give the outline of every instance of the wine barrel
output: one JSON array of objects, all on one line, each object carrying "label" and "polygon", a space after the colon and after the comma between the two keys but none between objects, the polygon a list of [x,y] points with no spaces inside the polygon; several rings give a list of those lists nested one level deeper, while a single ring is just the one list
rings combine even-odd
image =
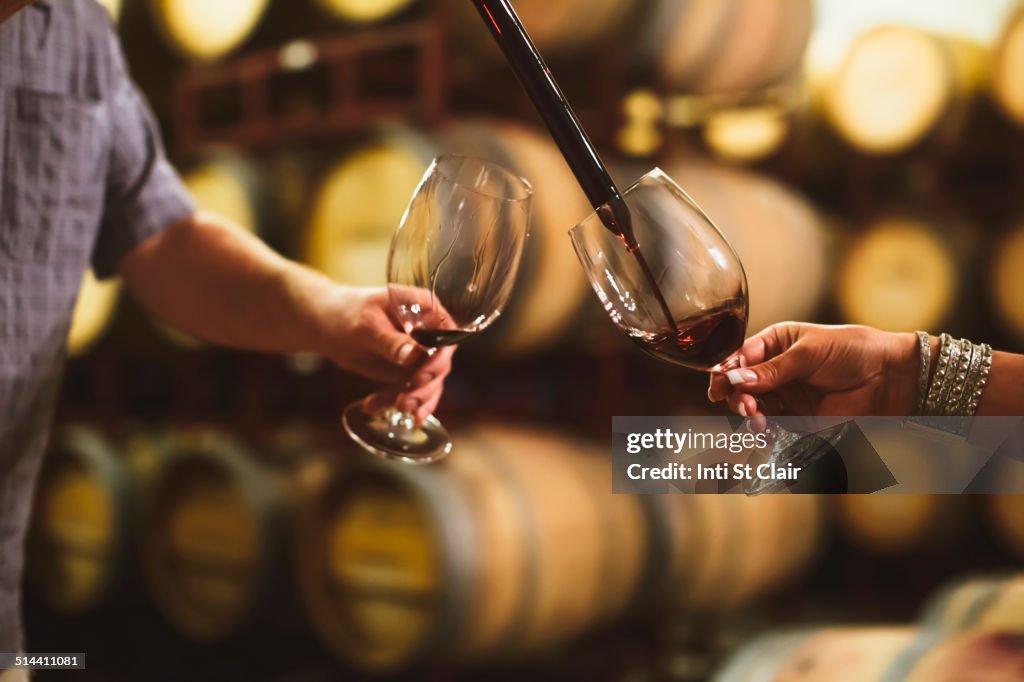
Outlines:
[{"label": "wine barrel", "polygon": [[83,278],[73,312],[67,339],[67,354],[73,357],[84,355],[103,337],[115,314],[120,297],[121,285],[119,279],[97,280],[92,270],[87,270]]},{"label": "wine barrel", "polygon": [[[514,4],[516,11],[533,41],[546,59],[556,59],[576,54],[589,48],[600,48],[632,14],[634,3],[621,0],[563,0],[557,3],[544,2],[540,0],[520,0]],[[452,16],[451,25],[461,52],[475,58],[495,62],[503,58],[473,3],[456,0],[450,0],[447,4]]]},{"label": "wine barrel", "polygon": [[736,92],[760,88],[774,84],[797,71],[809,38],[813,21],[812,2],[806,0],[658,0],[646,6],[646,14],[636,43],[640,48],[635,60],[656,72],[663,87],[673,91],[700,93]]},{"label": "wine barrel", "polygon": [[921,620],[923,626],[930,630],[951,633],[968,631],[983,632],[1012,632],[1024,634],[1024,574],[1002,576],[983,576],[956,582],[943,589],[925,608]]},{"label": "wine barrel", "polygon": [[604,454],[574,441],[545,432],[490,425],[456,435],[456,451],[443,465],[423,468],[370,463],[333,480],[308,501],[300,522],[298,560],[303,602],[319,637],[351,665],[374,672],[394,671],[427,661],[522,655],[565,640],[597,622],[613,617],[628,607],[641,578],[647,540],[641,503],[636,497],[611,494],[610,472]]},{"label": "wine barrel", "polygon": [[[949,505],[943,495],[896,493],[882,493],[867,495],[844,495],[836,497],[839,527],[847,541],[860,549],[875,555],[906,555],[928,548],[934,549],[936,544],[948,545],[956,524],[951,527],[948,523],[953,515],[954,505]],[[955,509],[962,509],[961,505],[955,505]]]},{"label": "wine barrel", "polygon": [[[1020,680],[1024,664],[1024,576],[977,578],[957,583],[943,590],[925,609],[920,627],[830,627],[817,630],[786,632],[762,636],[736,653],[714,677],[714,682],[759,682],[763,680],[794,682],[902,682]],[[1009,671],[1015,675],[999,676]]]},{"label": "wine barrel", "polygon": [[657,530],[651,562],[656,569],[647,582],[645,600],[663,609],[708,612],[722,611],[742,606],[767,593],[806,568],[822,540],[824,530],[821,500],[817,496],[783,494],[752,497],[727,494],[669,494],[655,497],[652,502],[655,516],[651,526]]},{"label": "wine barrel", "polygon": [[997,632],[991,633],[968,632],[945,640],[927,652],[904,678],[905,682],[1017,682],[1024,680],[1024,633]]},{"label": "wine barrel", "polygon": [[207,0],[150,0],[149,6],[153,20],[159,31],[170,47],[187,59],[207,61],[219,59],[239,47],[257,27],[269,4],[269,0],[218,0],[214,3]]},{"label": "wine barrel", "polygon": [[[921,639],[922,634],[909,627],[836,627],[811,632],[764,636],[742,649],[713,677],[713,682],[761,682],[765,680],[792,682],[984,682],[1022,680],[1021,666],[1024,661],[1024,641],[1019,634],[970,632],[947,638]],[[915,656],[906,659],[903,655],[916,648],[920,649]]]},{"label": "wine barrel", "polygon": [[192,641],[207,643],[223,641],[261,623],[282,619],[283,587],[289,583],[286,557],[290,549],[287,532],[295,491],[293,478],[248,450],[232,438],[211,429],[175,434],[168,442],[167,455],[157,471],[143,520],[142,558],[144,577],[155,605],[175,630]]},{"label": "wine barrel", "polygon": [[973,475],[976,464],[967,452],[971,446],[945,440],[935,443],[913,431],[898,427],[886,426],[867,430],[865,434],[882,462],[898,482],[875,494],[838,495],[834,497],[837,527],[850,544],[873,555],[902,555],[947,549],[956,544],[966,529],[964,519],[969,518],[964,496],[948,494],[920,494],[915,491],[960,492]]},{"label": "wine barrel", "polygon": [[391,238],[424,172],[437,152],[437,145],[424,135],[407,128],[389,127],[376,132],[363,144],[347,151],[327,167],[316,186],[300,252],[303,261],[338,281],[360,286],[381,286],[387,284],[387,256]]},{"label": "wine barrel", "polygon": [[766,176],[705,161],[694,161],[688,158],[669,158],[664,169],[704,210],[737,252],[746,272],[750,295],[750,314],[747,331],[752,333],[778,321],[810,319],[824,296],[829,268],[829,241],[821,219],[809,203],[791,190]]},{"label": "wine barrel", "polygon": [[400,13],[413,4],[415,0],[318,0],[319,7],[328,14],[348,23],[363,25],[381,21]]},{"label": "wine barrel", "polygon": [[1002,239],[993,253],[993,265],[991,273],[991,282],[992,298],[996,313],[1006,329],[1020,339],[1024,339],[1024,303],[1020,294],[1024,288],[1024,223],[1023,221]]},{"label": "wine barrel", "polygon": [[1024,494],[999,494],[989,497],[990,512],[998,535],[1013,554],[1020,558],[1024,559]]},{"label": "wine barrel", "polygon": [[108,602],[120,586],[131,550],[132,497],[129,491],[130,479],[113,447],[103,435],[86,426],[71,425],[56,429],[39,478],[27,544],[27,573],[34,589],[53,612],[68,616],[88,613]]},{"label": "wine barrel", "polygon": [[959,293],[958,288],[961,277],[961,256],[945,226],[931,223],[915,216],[891,215],[879,219],[870,224],[845,251],[838,269],[836,291],[839,313],[846,322],[871,326],[888,331],[901,332],[939,328],[954,312]]},{"label": "wine barrel", "polygon": [[942,36],[906,26],[881,26],[867,32],[854,41],[838,69],[828,77],[821,94],[827,119],[838,135],[855,148],[868,154],[885,155],[906,151],[926,138],[936,136],[943,142],[953,141],[963,127],[971,100],[982,79],[984,54],[980,47],[965,40]]},{"label": "wine barrel", "polygon": [[78,423],[56,428],[40,474],[27,543],[27,572],[34,591],[51,613],[66,617],[94,614],[98,610],[127,602],[126,596],[137,587],[137,568],[134,547],[138,513],[146,496],[154,464],[161,456],[159,432],[137,431],[114,445],[94,428]]},{"label": "wine barrel", "polygon": [[432,157],[441,152],[461,153],[499,163],[531,181],[534,186],[530,236],[511,301],[495,326],[500,329],[482,339],[490,351],[509,354],[534,352],[559,340],[572,328],[580,307],[589,302],[586,281],[565,232],[592,211],[554,144],[546,136],[516,124],[499,121],[465,121],[452,124],[433,140],[408,129],[393,128],[381,132],[372,141],[346,154],[328,168],[317,188],[301,251],[304,262],[338,280],[356,285],[377,286],[386,284],[387,256],[391,238],[411,197]]},{"label": "wine barrel", "polygon": [[762,160],[774,154],[783,145],[790,133],[790,115],[784,108],[774,105],[761,105],[752,107],[720,110],[709,115],[703,127],[703,137],[706,144],[714,154],[727,160],[748,163]]},{"label": "wine barrel", "polygon": [[991,88],[996,101],[1009,118],[1019,124],[1024,125],[1024,80],[1019,76],[1024,70],[1024,7],[1017,9],[1010,17],[997,44],[993,58]]},{"label": "wine barrel", "polygon": [[899,678],[890,679],[885,676],[894,658],[914,641],[916,630],[911,627],[878,626],[874,627],[831,627],[815,630],[766,635],[745,646],[726,663],[713,678],[713,682],[761,682],[767,680],[794,682],[898,682]]},{"label": "wine barrel", "polygon": [[[254,161],[235,151],[225,148],[212,148],[197,155],[194,160],[186,165],[182,175],[183,183],[195,202],[198,209],[211,212],[229,220],[232,224],[258,237],[272,247],[279,248],[280,217],[276,202],[261,169]],[[204,344],[194,337],[175,328],[158,317],[151,317],[154,326],[162,336],[176,346],[187,349],[199,348]]]},{"label": "wine barrel", "polygon": [[457,123],[441,133],[442,146],[449,151],[485,158],[504,165],[531,182],[534,188],[529,237],[512,298],[498,322],[488,349],[500,354],[524,354],[545,348],[559,341],[575,328],[581,312],[591,302],[585,275],[565,233],[593,211],[557,148],[547,135],[511,122],[482,120]]}]

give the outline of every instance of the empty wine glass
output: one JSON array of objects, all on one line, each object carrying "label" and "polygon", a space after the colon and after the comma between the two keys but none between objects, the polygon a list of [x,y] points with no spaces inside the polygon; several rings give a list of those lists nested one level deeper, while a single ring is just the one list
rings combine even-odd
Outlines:
[{"label": "empty wine glass", "polygon": [[[465,156],[447,155],[434,159],[419,184],[391,240],[388,262],[389,295],[393,313],[404,331],[432,354],[439,346],[455,344],[484,330],[499,316],[509,300],[527,238],[532,189],[528,182],[497,164]],[[417,425],[413,415],[391,407],[375,412],[366,410],[361,400],[346,407],[342,421],[348,434],[368,452],[397,461],[420,464],[439,460],[451,452],[452,441],[441,423],[432,415]]]},{"label": "empty wine glass", "polygon": [[[741,366],[739,351],[745,340],[748,315],[748,290],[743,266],[738,256],[704,211],[663,171],[655,167],[623,193],[631,223],[632,239],[609,228],[606,220],[613,212],[610,206],[601,207],[569,232],[573,246],[594,290],[612,321],[646,353],[667,362],[702,371],[723,372]],[[812,438],[774,426],[769,429],[772,444],[770,463],[809,464],[834,443],[834,434],[822,432]],[[753,494],[777,489],[772,481],[749,481],[747,492]]]}]

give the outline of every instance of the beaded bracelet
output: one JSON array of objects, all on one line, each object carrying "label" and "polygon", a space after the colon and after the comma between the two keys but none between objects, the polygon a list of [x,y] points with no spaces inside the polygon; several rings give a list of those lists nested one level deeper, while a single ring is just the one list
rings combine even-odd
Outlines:
[{"label": "beaded bracelet", "polygon": [[973,416],[976,412],[991,369],[992,348],[987,344],[975,344],[965,339],[955,339],[947,333],[940,334],[936,370],[929,378],[931,355],[928,335],[924,332],[917,332],[920,360],[918,391],[915,413],[927,416]]}]

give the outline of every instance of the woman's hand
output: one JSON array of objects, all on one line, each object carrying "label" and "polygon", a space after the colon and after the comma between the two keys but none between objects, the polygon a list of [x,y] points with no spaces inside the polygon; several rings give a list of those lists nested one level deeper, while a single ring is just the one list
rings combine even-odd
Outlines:
[{"label": "woman's hand", "polygon": [[793,415],[845,416],[870,415],[907,415],[913,413],[919,369],[918,341],[915,334],[895,334],[861,326],[830,326],[796,323],[781,323],[765,329],[747,340],[739,352],[741,368],[712,375],[708,395],[711,402],[726,401],[732,411],[744,416],[763,416],[765,409],[774,416]]}]

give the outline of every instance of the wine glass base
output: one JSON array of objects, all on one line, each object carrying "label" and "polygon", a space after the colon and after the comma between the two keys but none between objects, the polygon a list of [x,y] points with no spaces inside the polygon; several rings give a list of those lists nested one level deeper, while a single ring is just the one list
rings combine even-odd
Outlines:
[{"label": "wine glass base", "polygon": [[359,400],[347,406],[342,418],[343,425],[349,436],[367,451],[380,457],[409,464],[426,464],[439,461],[451,453],[452,441],[447,431],[436,417],[430,415],[419,425],[414,424],[410,415],[405,415],[394,410],[388,410],[372,413],[365,412]]},{"label": "wine glass base", "polygon": [[[848,432],[849,423],[843,423],[816,433],[809,434],[792,432],[776,427],[772,428],[772,453],[768,461],[778,467],[798,467],[807,469],[826,456],[834,454],[837,445]],[[748,480],[744,488],[745,494],[752,496],[766,493],[781,492],[789,487],[789,482],[759,477]]]}]

